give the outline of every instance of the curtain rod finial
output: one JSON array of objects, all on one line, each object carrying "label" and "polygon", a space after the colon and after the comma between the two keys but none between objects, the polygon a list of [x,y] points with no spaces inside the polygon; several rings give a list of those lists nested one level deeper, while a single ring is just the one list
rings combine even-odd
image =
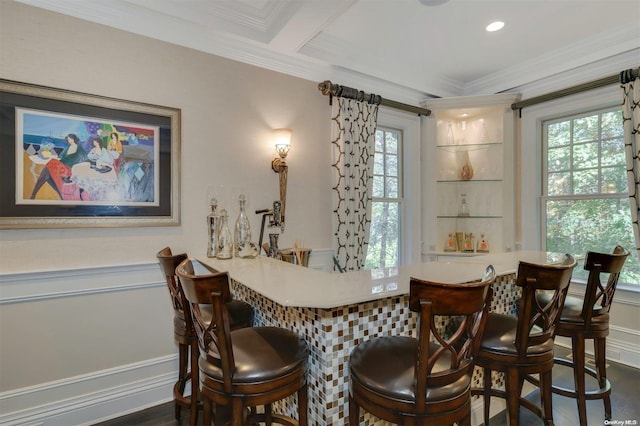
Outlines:
[{"label": "curtain rod finial", "polygon": [[318,88],[322,93],[324,95],[331,95],[336,90],[332,87],[334,86],[330,80],[326,80],[318,84]]}]

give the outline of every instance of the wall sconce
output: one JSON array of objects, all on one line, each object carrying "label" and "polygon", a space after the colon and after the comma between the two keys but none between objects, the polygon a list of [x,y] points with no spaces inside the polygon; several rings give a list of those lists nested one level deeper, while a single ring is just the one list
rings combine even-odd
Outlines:
[{"label": "wall sconce", "polygon": [[279,155],[273,159],[271,165],[273,171],[279,174],[279,185],[281,209],[280,210],[280,217],[278,217],[274,214],[273,220],[275,225],[279,224],[283,232],[284,231],[286,199],[286,191],[288,166],[286,162],[286,157],[290,149],[292,130],[288,129],[274,129],[273,133],[273,137],[277,154]]}]

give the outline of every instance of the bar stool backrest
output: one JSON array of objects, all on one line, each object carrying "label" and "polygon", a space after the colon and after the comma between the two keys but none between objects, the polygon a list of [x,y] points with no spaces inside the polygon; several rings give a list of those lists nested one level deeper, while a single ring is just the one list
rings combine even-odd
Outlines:
[{"label": "bar stool backrest", "polygon": [[[486,322],[492,294],[491,285],[495,279],[495,269],[489,265],[482,280],[477,282],[461,284],[438,283],[414,278],[410,279],[410,310],[420,313],[418,330],[419,352],[415,368],[416,386],[416,407],[424,407],[428,388],[435,388],[453,383],[462,376],[471,374],[474,366],[474,359],[477,353]],[[441,316],[456,316],[455,327],[444,330],[437,325]],[[436,350],[430,341],[436,341],[439,345]],[[447,369],[443,365],[443,360],[447,360]]]},{"label": "bar stool backrest", "polygon": [[[587,286],[585,293],[582,313],[582,317],[587,327],[590,326],[592,317],[603,315],[609,312],[620,274],[626,260],[629,255],[629,251],[618,245],[615,248],[612,254],[608,254],[595,252],[587,252],[586,258],[584,264],[584,269],[589,271]],[[606,282],[602,279],[606,277]]]},{"label": "bar stool backrest", "polygon": [[169,293],[175,314],[184,319],[188,329],[192,329],[190,311],[185,298],[178,278],[175,273],[176,267],[183,261],[188,258],[187,253],[176,254],[174,255],[169,247],[166,247],[159,251],[156,256],[159,262],[162,271],[165,277]]},{"label": "bar stool backrest", "polygon": [[[577,264],[573,256],[566,254],[561,264],[535,264],[520,261],[515,285],[522,287],[522,294],[518,306],[518,319],[515,343],[518,353],[518,358],[524,361],[527,357],[527,351],[530,347],[540,345],[555,337],[555,332],[564,304],[573,271]],[[535,297],[541,292],[551,293],[551,298],[545,306],[540,305]]]},{"label": "bar stool backrest", "polygon": [[[194,269],[192,261],[186,258],[176,269],[176,273],[180,279],[185,296],[190,306],[195,331],[197,335],[201,353],[206,355],[208,361],[222,369],[224,380],[225,392],[232,392],[231,380],[235,371],[235,362],[232,348],[230,318],[226,304],[232,299],[229,283],[229,277],[227,272],[198,275],[194,275]],[[210,314],[206,306],[211,306],[213,315]]]}]

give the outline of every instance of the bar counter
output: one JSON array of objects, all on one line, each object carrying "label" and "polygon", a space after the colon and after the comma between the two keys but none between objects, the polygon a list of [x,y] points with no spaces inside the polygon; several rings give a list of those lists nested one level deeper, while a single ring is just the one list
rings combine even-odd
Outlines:
[{"label": "bar counter", "polygon": [[[342,425],[348,422],[348,358],[353,348],[360,342],[382,335],[405,335],[416,336],[416,314],[410,312],[408,306],[410,277],[447,283],[461,283],[481,279],[487,265],[493,265],[497,273],[491,311],[514,314],[519,292],[514,283],[519,260],[534,263],[558,263],[563,259],[561,254],[532,251],[515,252],[466,257],[446,257],[436,261],[376,270],[367,270],[342,273],[332,273],[311,269],[261,256],[255,259],[240,259],[220,260],[203,256],[195,257],[203,264],[219,271],[228,271],[231,278],[234,297],[249,302],[255,309],[254,326],[278,326],[288,328],[304,336],[310,348],[309,389],[309,425]],[[289,398],[273,409],[290,414],[295,413],[295,398]],[[367,413],[361,425],[383,424]],[[480,370],[475,370],[472,386],[480,386],[482,378]],[[494,377],[495,384],[500,386],[502,378]]]}]

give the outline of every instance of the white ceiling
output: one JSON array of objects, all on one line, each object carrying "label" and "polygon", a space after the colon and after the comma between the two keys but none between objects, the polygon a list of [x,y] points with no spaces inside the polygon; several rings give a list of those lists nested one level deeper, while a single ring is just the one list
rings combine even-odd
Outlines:
[{"label": "white ceiling", "polygon": [[[640,64],[640,0],[451,0],[435,6],[424,5],[428,0],[16,0],[21,2],[161,40],[316,81],[329,79],[338,84],[357,83],[359,89],[380,88],[376,93],[400,100],[432,96],[453,96],[496,93],[534,82],[549,76],[596,63],[606,58],[623,57],[625,62]],[[502,20],[507,24],[501,32],[489,33],[483,29],[493,20]]]}]

